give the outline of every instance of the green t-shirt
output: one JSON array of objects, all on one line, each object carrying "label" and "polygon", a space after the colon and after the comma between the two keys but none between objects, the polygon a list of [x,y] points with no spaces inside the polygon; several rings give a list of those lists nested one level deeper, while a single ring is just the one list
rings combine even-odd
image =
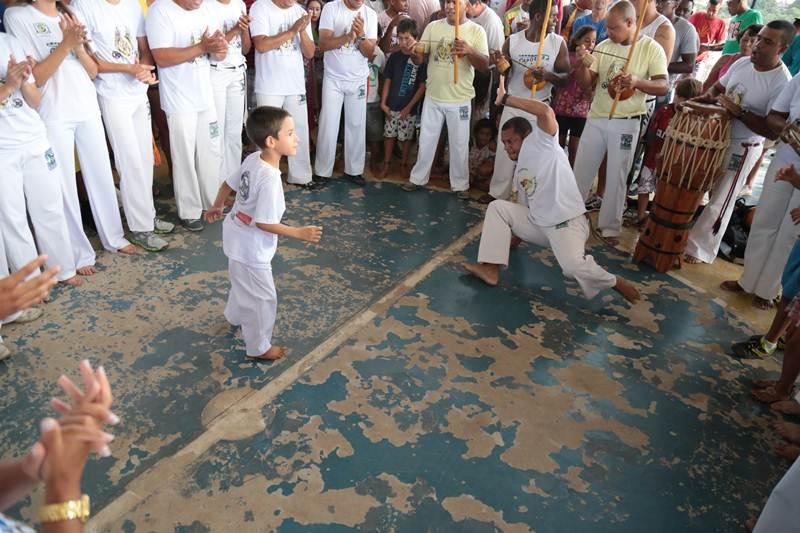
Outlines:
[{"label": "green t-shirt", "polygon": [[738,53],[740,50],[737,38],[740,33],[748,27],[754,24],[763,24],[763,16],[758,10],[750,9],[731,18],[728,25],[727,37],[722,50],[722,55]]}]

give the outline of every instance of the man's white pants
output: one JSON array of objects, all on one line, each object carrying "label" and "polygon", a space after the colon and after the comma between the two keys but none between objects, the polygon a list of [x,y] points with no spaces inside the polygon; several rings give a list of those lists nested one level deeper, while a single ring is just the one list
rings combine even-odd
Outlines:
[{"label": "man's white pants", "polygon": [[787,182],[776,182],[774,178],[779,169],[793,165],[800,170],[800,158],[786,153],[783,149],[779,149],[769,167],[763,185],[763,189],[750,231],[744,258],[744,269],[738,283],[746,291],[766,300],[774,300],[780,292],[782,273],[791,251],[800,233],[791,218],[790,211],[800,207],[800,192]]},{"label": "man's white pants", "polygon": [[219,186],[223,179],[220,175],[221,150],[220,145],[220,128],[214,108],[200,112],[172,113],[167,114],[172,161],[173,167],[172,171],[175,195],[179,217],[184,220],[201,219],[202,211],[213,205]]},{"label": "man's white pants", "polygon": [[103,119],[114,155],[116,168],[120,178],[120,190],[123,209],[130,230],[136,232],[150,232],[154,231],[155,210],[152,191],[154,158],[151,120],[149,103],[146,93],[137,98],[107,98],[98,96]]},{"label": "man's white pants", "polygon": [[627,188],[627,177],[633,163],[641,122],[640,117],[628,119],[613,119],[591,118],[587,120],[579,145],[576,156],[574,171],[578,186],[583,198],[587,199],[603,159],[607,155],[606,187],[598,219],[598,227],[606,238],[620,236]]},{"label": "man's white pants", "polygon": [[215,103],[216,112],[220,126],[221,150],[221,162],[220,179],[225,180],[237,172],[241,166],[242,158],[242,132],[246,107],[246,70],[244,65],[239,68],[232,69],[223,67],[211,68],[211,79]]},{"label": "man's white pants", "polygon": [[311,182],[313,173],[310,158],[309,132],[306,95],[288,95],[284,96],[256,94],[257,106],[270,106],[284,109],[292,115],[295,127],[295,132],[299,139],[296,155],[288,157],[289,174],[287,182],[294,184],[306,184]]},{"label": "man's white pants", "polygon": [[254,268],[233,259],[229,259],[229,274],[231,286],[224,315],[233,326],[241,326],[248,356],[260,356],[270,349],[277,308],[277,296],[272,275],[272,268]]},{"label": "man's white pants", "polygon": [[502,134],[502,128],[509,119],[520,116],[529,120],[533,128],[537,127],[536,117],[530,113],[508,106],[504,106],[500,121],[500,132],[498,136],[493,175],[491,179],[489,194],[496,199],[506,199],[510,196],[512,189],[514,172],[516,163],[510,159],[503,146],[501,138]]},{"label": "man's white pants", "polygon": [[57,164],[61,170],[60,174],[65,216],[74,258],[73,265],[78,268],[94,265],[96,255],[83,229],[75,172],[75,151],[76,147],[82,176],[101,243],[106,250],[114,252],[130,244],[125,240],[102,120],[99,114],[79,122],[51,122],[46,124],[49,139],[52,144]]},{"label": "man's white pants", "polygon": [[616,277],[599,266],[590,255],[585,255],[585,243],[589,236],[589,225],[585,216],[581,215],[557,226],[547,227],[538,226],[531,221],[529,207],[505,200],[496,200],[490,203],[485,216],[478,256],[478,262],[507,266],[512,233],[523,240],[541,246],[550,246],[564,275],[577,281],[587,299],[591,299],[601,291],[616,286]]},{"label": "man's white pants", "polygon": [[[716,257],[724,235],[733,212],[738,194],[745,183],[747,177],[761,155],[763,144],[731,139],[731,143],[723,159],[722,166],[723,175],[716,182],[710,193],[710,199],[688,236],[685,254],[696,258],[705,263],[712,263]],[[714,227],[719,224],[718,231],[714,234]]]},{"label": "man's white pants", "polygon": [[[42,253],[48,255],[47,268],[59,266],[58,280],[62,281],[74,277],[76,267],[65,216],[58,163],[50,147],[44,150],[41,146],[13,151],[0,151],[0,167],[3,171],[0,199],[0,225],[3,229],[5,239],[7,259],[16,271],[37,256],[37,242]],[[26,204],[36,233],[36,241],[29,228]]]},{"label": "man's white pants", "polygon": [[800,492],[800,458],[797,458],[772,491],[757,521],[752,533],[797,533],[800,529],[796,514],[798,499]]},{"label": "man's white pants", "polygon": [[366,79],[358,81],[343,81],[324,76],[323,81],[320,117],[317,137],[315,165],[316,174],[323,177],[331,177],[333,172],[342,106],[344,105],[344,149],[345,173],[352,176],[363,175],[366,153]]},{"label": "man's white pants", "polygon": [[469,172],[468,167],[471,111],[472,106],[470,101],[451,103],[437,101],[427,96],[424,101],[421,117],[421,125],[417,160],[410,174],[410,182],[423,187],[428,183],[432,166],[443,124],[447,124],[449,155],[449,174],[451,189],[455,191],[465,191],[469,189]]}]

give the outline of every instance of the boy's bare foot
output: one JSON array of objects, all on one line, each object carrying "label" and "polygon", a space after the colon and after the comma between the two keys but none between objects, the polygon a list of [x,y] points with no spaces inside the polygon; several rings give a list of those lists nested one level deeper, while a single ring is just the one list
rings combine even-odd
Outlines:
[{"label": "boy's bare foot", "polygon": [[132,255],[136,253],[136,249],[135,245],[131,244],[127,244],[129,245],[123,247],[118,250],[119,253],[127,255]]},{"label": "boy's bare foot", "polygon": [[272,346],[269,350],[262,354],[258,356],[247,356],[247,359],[251,360],[260,361],[272,361],[280,359],[284,357],[288,353],[288,349],[286,347],[276,346]]},{"label": "boy's bare foot", "polygon": [[388,176],[389,168],[389,164],[388,162],[384,162],[381,167],[378,176],[380,179],[384,179]]},{"label": "boy's bare foot", "polygon": [[756,379],[751,382],[753,388],[758,389],[763,389],[776,386],[777,384],[777,380],[763,379]]},{"label": "boy's bare foot", "polygon": [[774,308],[776,304],[775,300],[770,300],[766,299],[756,296],[754,296],[753,302],[753,306],[761,310],[768,310]]},{"label": "boy's bare foot", "polygon": [[629,302],[633,304],[637,303],[641,299],[641,295],[639,291],[632,283],[621,277],[617,276],[615,285],[613,288],[625,298]]},{"label": "boy's bare foot", "polygon": [[97,272],[96,268],[94,266],[90,265],[91,266],[86,266],[77,268],[76,270],[77,274],[81,275],[82,276],[90,276],[96,274]]},{"label": "boy's bare foot", "polygon": [[480,279],[489,286],[496,286],[499,281],[499,265],[476,263],[464,263],[463,268],[470,274]]},{"label": "boy's bare foot", "polygon": [[514,250],[518,248],[520,245],[522,241],[522,239],[512,234],[511,239],[510,246],[510,250]]},{"label": "boy's bare foot", "polygon": [[751,397],[759,402],[764,403],[771,404],[775,402],[782,401],[790,399],[791,395],[790,393],[785,394],[776,390],[776,387],[768,387],[763,389],[755,389],[751,391]]},{"label": "boy's bare foot", "polygon": [[70,278],[60,281],[60,283],[70,286],[75,287],[81,286],[84,283],[82,279],[76,274],[76,275]]},{"label": "boy's bare foot", "polygon": [[796,460],[800,455],[800,447],[792,444],[780,443],[774,446],[773,449],[774,453],[779,456],[792,461]]},{"label": "boy's bare foot", "polygon": [[776,402],[771,404],[770,407],[771,409],[783,414],[800,416],[800,404],[794,400],[790,399]]},{"label": "boy's bare foot", "polygon": [[700,259],[693,256],[686,254],[688,255],[684,255],[683,260],[685,263],[690,264],[699,264],[703,262]]},{"label": "boy's bare foot", "polygon": [[787,422],[776,422],[774,425],[775,431],[783,438],[796,444],[800,444],[800,425]]}]

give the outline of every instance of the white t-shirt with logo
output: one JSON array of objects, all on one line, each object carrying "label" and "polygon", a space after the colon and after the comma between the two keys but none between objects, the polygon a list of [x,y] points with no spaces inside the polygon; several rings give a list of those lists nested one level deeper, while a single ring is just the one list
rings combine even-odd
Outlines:
[{"label": "white t-shirt with logo", "polygon": [[[27,104],[21,91],[17,90],[4,100],[0,101],[0,151],[5,151],[21,149],[32,150],[46,150],[49,146],[45,126],[37,112]],[[25,52],[20,42],[14,37],[5,33],[0,33],[0,81],[5,84],[7,77],[7,67],[11,54],[18,63],[24,61],[26,56]],[[26,82],[33,84],[35,81],[32,74]]]},{"label": "white t-shirt with logo", "polygon": [[[772,105],[773,110],[783,113],[788,113],[788,122],[793,123],[800,128],[800,74],[793,77],[784,87]],[[781,141],[776,150],[776,157],[781,156],[782,160],[787,161],[794,161],[795,168],[800,172],[800,155],[792,147]]]},{"label": "white t-shirt with logo", "polygon": [[[522,31],[512,34],[509,38],[509,51],[512,67],[508,83],[508,93],[513,96],[530,97],[531,91],[524,83],[524,76],[528,69],[535,66],[540,47],[538,42],[534,43],[528,40],[526,32]],[[555,62],[564,40],[562,36],[555,33],[550,33],[545,37],[540,66],[548,71],[553,72],[555,67]],[[551,97],[552,91],[552,84],[548,82],[536,92],[536,98],[545,101]]]},{"label": "white t-shirt with logo", "polygon": [[[766,117],[774,102],[791,76],[786,66],[782,63],[775,69],[764,72],[756,71],[749,57],[742,57],[734,63],[724,75],[720,78],[719,82],[725,89],[725,93],[745,110]],[[734,119],[730,138],[737,140],[744,140],[749,139],[756,143],[764,138],[758,135],[747,127],[741,120]]]},{"label": "white t-shirt with logo", "polygon": [[375,49],[375,56],[369,63],[369,74],[367,90],[367,103],[371,103],[380,102],[381,96],[381,88],[379,82],[380,73],[383,71],[386,62],[385,55],[381,49],[376,46]]},{"label": "white t-shirt with logo", "polygon": [[254,268],[269,268],[277,249],[278,235],[258,229],[257,224],[279,224],[285,211],[285,203],[280,170],[261,159],[260,152],[255,152],[246,158],[237,172],[226,180],[229,186],[237,192],[234,204],[230,212],[226,217],[223,224],[223,249],[226,256]]},{"label": "white t-shirt with logo", "polygon": [[585,206],[567,156],[558,144],[558,134],[550,136],[534,125],[533,130],[524,140],[519,154],[514,176],[515,196],[518,203],[528,206],[532,222],[541,227],[551,227],[568,221],[585,213]]},{"label": "white t-shirt with logo", "polygon": [[[91,79],[73,50],[63,61],[56,71],[41,88],[42,101],[38,110],[40,115],[45,122],[81,122],[100,114],[95,88]],[[59,26],[60,18],[47,16],[31,5],[7,8],[4,17],[4,24],[7,31],[18,39],[27,53],[40,63],[62,43],[63,35]]]},{"label": "white t-shirt with logo", "polygon": [[[344,2],[344,0],[334,0],[324,5],[320,18],[319,30],[331,30],[334,37],[339,37],[347,33],[351,30],[353,20],[359,12],[364,22],[365,39],[377,40],[377,15],[373,9],[363,4],[357,11],[351,11]],[[324,55],[324,76],[343,81],[355,81],[364,80],[369,74],[367,58],[362,54],[358,46],[358,42],[350,42],[337,49],[326,51]]]},{"label": "white t-shirt with logo", "polygon": [[[75,13],[86,26],[96,55],[101,59],[110,63],[125,64],[135,64],[139,58],[138,38],[146,37],[144,16],[138,0],[121,0],[119,4],[114,5],[106,0],[72,0],[71,6]],[[94,81],[97,93],[106,98],[135,98],[145,95],[148,86],[128,73],[99,73]]]},{"label": "white t-shirt with logo", "polygon": [[[255,52],[256,77],[255,82],[255,93],[265,95],[302,95],[306,93],[304,62],[301,46],[301,38],[299,34],[276,48],[263,53]],[[251,6],[250,13],[251,20],[250,27],[252,37],[263,36],[271,37],[286,31],[293,26],[298,19],[306,15],[306,12],[298,3],[284,9],[277,6],[270,0],[258,0]],[[313,41],[312,27],[309,23],[305,30],[308,37]]]},{"label": "white t-shirt with logo", "polygon": [[[243,0],[232,0],[227,4],[223,3],[218,0],[205,0],[214,18],[216,23],[221,29],[224,34],[237,26],[239,18],[248,11],[247,10]],[[246,61],[242,51],[242,41],[241,34],[237,34],[229,43],[227,55],[223,61],[212,61],[213,64],[223,67],[240,67],[245,65]]]},{"label": "white t-shirt with logo", "polygon": [[[205,2],[196,10],[185,10],[172,0],[157,0],[149,9],[146,19],[146,32],[151,50],[163,48],[186,48],[200,43],[204,32],[208,29],[209,35],[221,28]],[[162,109],[167,113],[194,112],[202,112],[214,106],[211,87],[209,58],[205,53],[189,61],[168,67],[158,69],[160,81],[159,90]]]}]

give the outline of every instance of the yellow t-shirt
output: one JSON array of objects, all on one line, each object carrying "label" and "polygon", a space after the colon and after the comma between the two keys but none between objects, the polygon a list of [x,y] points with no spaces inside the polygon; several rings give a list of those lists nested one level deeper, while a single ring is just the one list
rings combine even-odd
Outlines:
[{"label": "yellow t-shirt", "polygon": [[[464,102],[473,99],[475,95],[473,86],[474,68],[466,57],[458,57],[458,84],[454,83],[454,59],[451,53],[452,44],[455,38],[455,26],[451,25],[445,20],[439,20],[431,23],[426,26],[420,41],[425,47],[428,56],[426,90],[426,96],[441,102]],[[460,38],[480,53],[488,56],[488,47],[486,33],[482,27],[471,21],[467,21],[460,26]]]},{"label": "yellow t-shirt", "polygon": [[148,7],[147,0],[139,0],[139,2],[144,13],[146,14],[147,12]]},{"label": "yellow t-shirt", "polygon": [[[596,89],[589,113],[589,118],[608,118],[614,100],[608,93],[608,80],[623,70],[629,50],[629,45],[625,46],[615,43],[610,39],[606,39],[595,47],[594,62],[590,70],[598,74]],[[629,66],[629,73],[641,79],[650,79],[656,76],[667,76],[667,62],[664,50],[656,41],[649,37],[643,35],[638,42]],[[646,110],[646,94],[637,90],[632,97],[626,100],[620,100],[615,111],[614,118],[622,118],[645,114]]]}]

